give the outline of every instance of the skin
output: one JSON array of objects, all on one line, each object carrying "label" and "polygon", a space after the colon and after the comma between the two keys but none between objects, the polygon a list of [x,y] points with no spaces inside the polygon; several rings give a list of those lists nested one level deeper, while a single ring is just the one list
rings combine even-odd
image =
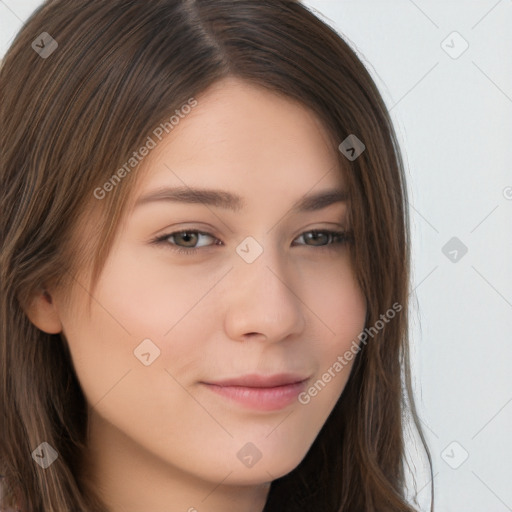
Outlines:
[{"label": "skin", "polygon": [[[200,383],[254,373],[267,375],[291,371],[309,377],[308,386],[318,380],[351,345],[363,328],[367,304],[356,282],[347,244],[312,242],[301,236],[313,229],[346,231],[348,204],[340,201],[314,212],[290,213],[292,205],[304,195],[326,189],[344,187],[336,156],[318,119],[301,105],[233,77],[218,83],[196,98],[199,104],[145,157],[126,213],[94,293],[90,315],[86,314],[88,269],[77,271],[71,301],[65,301],[56,289],[35,299],[28,316],[41,330],[62,334],[69,345],[75,368],[90,407],[88,454],[82,465],[113,512],[262,511],[272,480],[291,472],[303,459],[342,392],[354,361],[337,374],[306,406],[295,400],[281,410],[258,411],[219,396]],[[222,189],[242,195],[246,205],[240,212],[203,204],[157,201],[134,207],[137,199],[161,187],[185,186]],[[246,263],[235,249],[249,235],[264,249],[253,263]],[[133,353],[143,339],[151,339],[161,354],[147,367]],[[179,236],[156,246],[151,239],[182,229],[211,233],[191,241]],[[251,467],[246,467],[236,455],[247,442],[255,444],[262,458]],[[177,254],[172,247],[195,247],[200,246],[194,255]]]}]

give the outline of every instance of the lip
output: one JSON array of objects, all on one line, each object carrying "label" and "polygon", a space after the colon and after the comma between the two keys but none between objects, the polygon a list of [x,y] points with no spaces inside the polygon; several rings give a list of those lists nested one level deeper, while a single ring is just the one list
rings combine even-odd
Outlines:
[{"label": "lip", "polygon": [[233,401],[245,407],[262,411],[272,411],[282,409],[296,401],[298,394],[304,390],[307,381],[310,378],[295,374],[279,374],[268,376],[252,374],[214,382],[200,382],[213,392],[231,401]]},{"label": "lip", "polygon": [[291,373],[281,373],[267,376],[256,374],[249,374],[237,377],[216,381],[208,382],[206,383],[220,386],[237,386],[259,388],[270,388],[297,383],[305,380],[309,377],[303,375]]}]

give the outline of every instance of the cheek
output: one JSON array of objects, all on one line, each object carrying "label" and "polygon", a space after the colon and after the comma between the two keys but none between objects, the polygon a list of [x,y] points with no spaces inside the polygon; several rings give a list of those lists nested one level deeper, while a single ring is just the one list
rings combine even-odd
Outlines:
[{"label": "cheek", "polygon": [[118,251],[115,264],[108,264],[105,268],[96,292],[102,299],[103,303],[116,312],[116,320],[136,337],[161,339],[170,335],[169,332],[187,316],[194,313],[199,303],[204,301],[213,307],[214,303],[209,295],[213,287],[230,267],[229,262],[223,266],[203,264],[199,265],[178,265],[165,255],[164,251],[155,249],[155,253],[158,257],[149,258],[145,255],[128,248],[123,248]]},{"label": "cheek", "polygon": [[321,332],[322,345],[328,351],[341,349],[351,342],[363,330],[366,316],[366,299],[357,282],[349,261],[348,255],[344,254],[339,262],[327,264],[322,267],[315,268],[313,272],[309,272],[302,289],[302,293],[308,306],[314,314],[310,317],[316,325],[316,331]]},{"label": "cheek", "polygon": [[317,276],[314,294],[308,296],[309,304],[315,305],[315,321],[317,325],[318,341],[311,347],[319,363],[317,379],[306,392],[306,397],[302,403],[308,403],[314,399],[324,403],[324,407],[328,409],[334,405],[344,388],[358,352],[359,343],[358,336],[364,328],[367,308],[365,297],[348,265],[343,269],[335,272],[327,270],[325,274]]},{"label": "cheek", "polygon": [[[117,390],[127,385],[118,386],[122,379],[132,380],[138,372],[142,371],[152,379],[158,371],[163,375],[162,383],[154,383],[156,388],[168,386],[170,377],[161,371],[166,368],[187,370],[194,367],[203,356],[202,347],[207,332],[211,331],[211,322],[219,322],[220,311],[216,310],[216,301],[208,293],[225,272],[222,268],[211,269],[188,266],[174,266],[162,264],[143,264],[136,254],[127,251],[117,250],[115,259],[108,259],[95,289],[91,302],[91,316],[84,315],[90,296],[83,288],[76,286],[73,310],[65,304],[58,305],[63,317],[64,334],[67,339],[78,378],[90,403],[95,405],[115,386]],[[142,362],[149,351],[152,362],[149,368]]]}]

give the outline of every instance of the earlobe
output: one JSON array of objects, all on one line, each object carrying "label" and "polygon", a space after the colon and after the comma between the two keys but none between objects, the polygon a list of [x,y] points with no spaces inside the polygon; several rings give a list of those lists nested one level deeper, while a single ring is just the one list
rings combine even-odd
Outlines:
[{"label": "earlobe", "polygon": [[35,296],[25,312],[30,321],[41,330],[50,334],[59,334],[62,330],[62,326],[55,302],[48,291],[43,290]]}]

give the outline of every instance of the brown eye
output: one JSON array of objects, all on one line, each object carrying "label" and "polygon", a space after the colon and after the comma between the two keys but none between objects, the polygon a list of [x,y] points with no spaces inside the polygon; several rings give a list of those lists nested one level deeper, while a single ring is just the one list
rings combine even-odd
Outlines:
[{"label": "brown eye", "polygon": [[348,241],[349,237],[348,233],[342,232],[338,232],[326,230],[313,230],[308,232],[303,233],[299,238],[303,238],[305,242],[298,245],[306,245],[314,247],[329,247],[338,245],[343,244]]},{"label": "brown eye", "polygon": [[181,232],[172,235],[168,238],[172,238],[175,242],[180,241],[184,242],[183,247],[194,247],[197,242],[198,238],[198,232],[190,231],[185,232]]},{"label": "brown eye", "polygon": [[304,239],[307,240],[309,245],[325,245],[329,240],[331,235],[328,234],[324,232],[309,232],[305,235]]},{"label": "brown eye", "polygon": [[[213,245],[221,245],[222,243],[212,235],[208,233],[201,232],[197,230],[187,229],[163,235],[153,240],[152,243],[161,246],[166,246],[175,251],[186,254],[187,253],[191,254],[200,249],[206,247]],[[213,240],[214,243],[208,243],[208,240],[204,240],[204,238]]]}]

